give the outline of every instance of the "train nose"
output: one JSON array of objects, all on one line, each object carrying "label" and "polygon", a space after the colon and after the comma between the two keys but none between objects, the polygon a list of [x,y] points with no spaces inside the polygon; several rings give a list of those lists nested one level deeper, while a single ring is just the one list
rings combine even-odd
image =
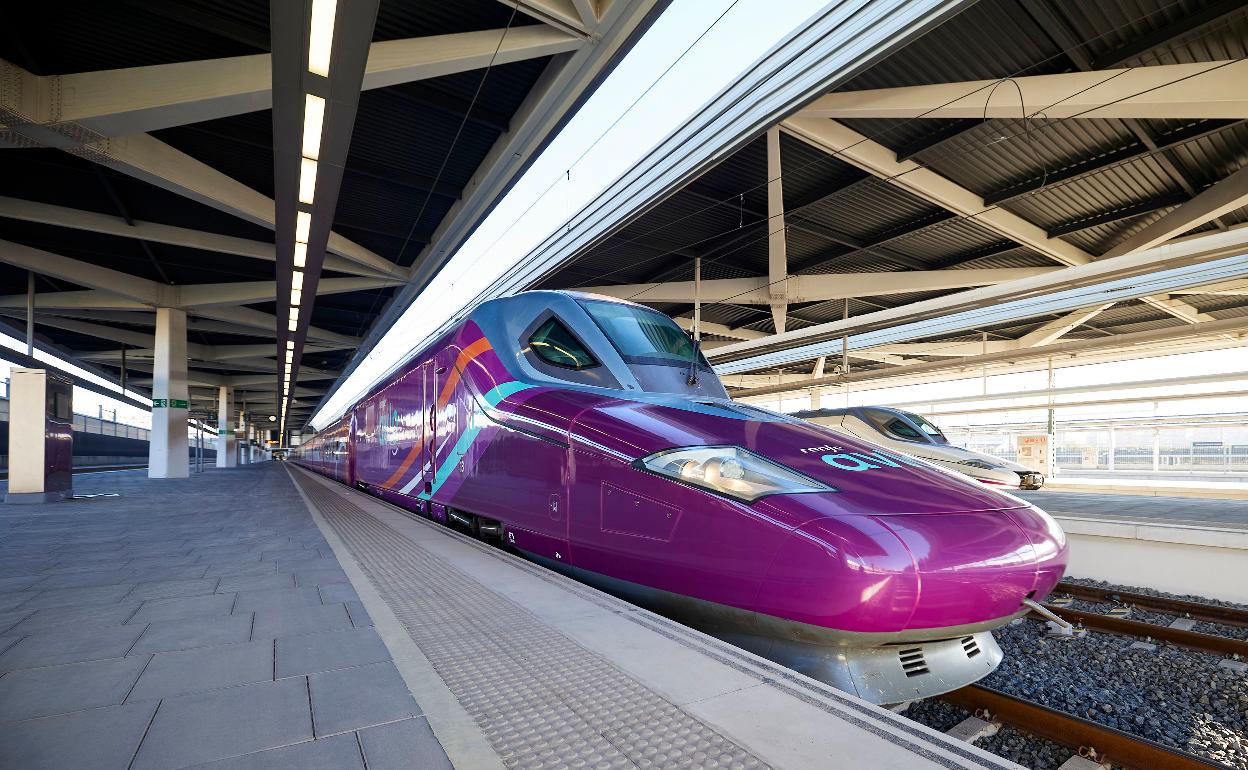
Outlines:
[{"label": "train nose", "polygon": [[1033,507],[960,513],[827,516],[816,519],[796,529],[779,551],[762,586],[760,604],[781,612],[775,613],[827,628],[864,633],[881,633],[988,623],[1018,614],[1025,597],[1044,598],[1060,578],[1066,563],[1066,545],[1060,530],[1051,518]]},{"label": "train nose", "polygon": [[761,612],[825,628],[859,633],[894,632],[905,629],[918,599],[919,589],[914,563],[903,542],[873,517],[849,516],[836,518],[826,517],[810,521],[794,530],[778,550],[760,589],[758,604]]},{"label": "train nose", "polygon": [[932,628],[981,623],[1018,614],[1024,599],[1046,596],[1065,569],[1065,541],[1055,541],[1044,525],[1028,508],[960,513],[879,516],[881,523],[903,543],[914,561],[919,584],[919,596],[909,628]]}]

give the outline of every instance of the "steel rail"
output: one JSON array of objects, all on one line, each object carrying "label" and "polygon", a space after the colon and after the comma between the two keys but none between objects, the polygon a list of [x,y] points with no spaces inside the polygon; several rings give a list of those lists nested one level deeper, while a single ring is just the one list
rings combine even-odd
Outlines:
[{"label": "steel rail", "polygon": [[938,697],[943,700],[971,711],[982,718],[1007,724],[1027,733],[1070,747],[1099,762],[1105,761],[1134,770],[1205,770],[1227,766],[1143,738],[980,685],[970,685]]},{"label": "steel rail", "polygon": [[1066,620],[1089,629],[1128,636],[1152,638],[1199,651],[1225,655],[1235,655],[1248,658],[1248,641],[1222,636],[1191,631],[1057,606],[1045,604],[1045,608]]},{"label": "steel rail", "polygon": [[1199,602],[1162,597],[1111,589],[1104,589],[1064,582],[1060,582],[1055,588],[1053,592],[1068,594],[1077,599],[1096,602],[1114,602],[1133,605],[1146,609],[1183,616],[1220,624],[1248,627],[1248,610],[1235,607],[1228,607]]}]

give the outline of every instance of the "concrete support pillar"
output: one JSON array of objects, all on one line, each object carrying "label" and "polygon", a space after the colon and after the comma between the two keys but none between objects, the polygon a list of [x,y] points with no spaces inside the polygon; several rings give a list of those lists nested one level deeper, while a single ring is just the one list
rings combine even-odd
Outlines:
[{"label": "concrete support pillar", "polygon": [[1154,427],[1152,441],[1152,464],[1154,473],[1160,471],[1160,429]]},{"label": "concrete support pillar", "polygon": [[149,447],[149,478],[189,478],[188,404],[186,311],[171,308],[157,308],[154,352],[152,424]]},{"label": "concrete support pillar", "polygon": [[235,421],[236,430],[235,461],[236,465],[241,465],[245,464],[245,452],[246,422],[247,416],[244,410],[240,409],[236,412]]},{"label": "concrete support pillar", "polygon": [[247,463],[243,457],[246,453],[245,440],[247,437],[247,412],[239,408],[235,418],[235,423],[238,441],[235,444],[235,465],[242,465]]},{"label": "concrete support pillar", "polygon": [[1108,430],[1109,448],[1107,469],[1110,471],[1115,471],[1116,437],[1116,432],[1115,427],[1111,425]]},{"label": "concrete support pillar", "polygon": [[234,407],[234,399],[233,388],[223,386],[219,388],[218,409],[218,431],[216,451],[216,467],[221,468],[231,468],[237,466],[237,451],[235,430],[237,423]]}]

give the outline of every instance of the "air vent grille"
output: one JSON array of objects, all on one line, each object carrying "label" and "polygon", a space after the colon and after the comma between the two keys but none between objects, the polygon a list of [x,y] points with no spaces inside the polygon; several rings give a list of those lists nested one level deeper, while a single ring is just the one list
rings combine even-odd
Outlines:
[{"label": "air vent grille", "polygon": [[976,640],[973,636],[969,636],[962,638],[961,643],[967,657],[972,658],[980,654],[981,651]]},{"label": "air vent grille", "polygon": [[907,677],[915,677],[930,673],[924,658],[922,647],[904,649],[899,651],[899,659],[902,667]]}]

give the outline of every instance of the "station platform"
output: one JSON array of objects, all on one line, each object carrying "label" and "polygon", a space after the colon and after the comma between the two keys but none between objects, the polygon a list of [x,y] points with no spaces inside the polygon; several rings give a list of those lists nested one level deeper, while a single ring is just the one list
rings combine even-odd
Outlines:
[{"label": "station platform", "polygon": [[0,507],[0,767],[172,768],[176,767],[655,768],[1014,768],[1007,761],[501,551],[284,463],[208,471],[185,481],[150,481],[140,472],[76,477],[78,494],[115,494],[44,506]]},{"label": "station platform", "polygon": [[1079,491],[1051,489],[1020,491],[1012,493],[1054,515],[1073,518],[1122,519],[1209,525],[1234,528],[1248,527],[1248,492],[1236,497],[1212,498],[1181,495],[1177,494],[1159,495],[1123,494],[1095,490]]}]

